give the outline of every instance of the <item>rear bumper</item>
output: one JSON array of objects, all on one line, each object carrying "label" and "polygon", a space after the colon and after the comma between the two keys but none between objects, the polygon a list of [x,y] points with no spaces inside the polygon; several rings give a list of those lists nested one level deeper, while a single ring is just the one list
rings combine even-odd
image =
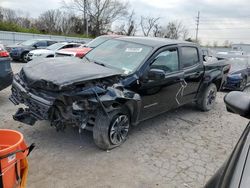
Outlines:
[{"label": "rear bumper", "polygon": [[15,115],[12,117],[16,120],[27,124],[32,125],[38,120],[48,120],[49,118],[49,112],[53,104],[53,101],[49,101],[36,95],[32,94],[32,93],[27,91],[23,86],[14,79],[13,81],[12,88],[12,93],[9,99],[13,104],[18,105],[21,103],[25,104],[28,108],[25,109],[19,108]]},{"label": "rear bumper", "polygon": [[6,75],[2,76],[0,76],[0,90],[2,90],[6,88],[11,85],[11,84],[13,80],[13,73],[12,72],[8,72]]},{"label": "rear bumper", "polygon": [[20,59],[21,58],[21,54],[17,52],[10,52],[10,57],[13,59]]}]

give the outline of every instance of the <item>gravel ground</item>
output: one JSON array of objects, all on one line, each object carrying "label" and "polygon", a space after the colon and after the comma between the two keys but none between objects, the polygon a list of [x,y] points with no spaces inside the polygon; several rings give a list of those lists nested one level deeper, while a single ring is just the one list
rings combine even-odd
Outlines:
[{"label": "gravel ground", "polygon": [[[85,131],[79,136],[77,129],[69,127],[63,132],[58,132],[46,122],[38,122],[32,127],[13,121],[12,116],[18,108],[8,101],[8,97],[10,93],[10,87],[0,92],[0,117],[1,119],[0,128],[9,128],[17,130],[23,133],[26,139],[27,143],[36,143],[36,147],[29,158],[29,165],[28,188],[36,188],[40,187],[55,188],[76,188],[87,187],[110,188],[116,187],[145,188],[157,187],[168,188],[196,188],[203,187],[206,181],[210,178],[229,155],[240,136],[248,121],[240,116],[228,113],[225,108],[223,101],[223,97],[226,93],[218,93],[217,103],[214,110],[204,113],[196,109],[194,105],[188,105],[146,121],[133,128],[130,132],[128,140],[120,147],[108,152],[99,150],[94,144],[91,132]],[[19,71],[23,64],[13,63],[12,67],[15,72]]]}]

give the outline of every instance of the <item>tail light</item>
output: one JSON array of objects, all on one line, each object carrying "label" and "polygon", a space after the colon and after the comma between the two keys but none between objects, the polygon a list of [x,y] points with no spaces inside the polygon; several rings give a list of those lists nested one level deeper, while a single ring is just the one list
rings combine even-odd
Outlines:
[{"label": "tail light", "polygon": [[82,58],[85,56],[85,53],[79,53],[79,52],[75,54],[75,57]]},{"label": "tail light", "polygon": [[9,53],[6,51],[0,51],[0,57],[9,57]]}]

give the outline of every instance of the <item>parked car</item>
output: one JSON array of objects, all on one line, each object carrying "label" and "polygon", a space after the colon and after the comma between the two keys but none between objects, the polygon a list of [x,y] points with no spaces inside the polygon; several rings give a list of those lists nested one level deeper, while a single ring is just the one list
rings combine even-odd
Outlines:
[{"label": "parked car", "polygon": [[9,53],[5,50],[3,45],[1,43],[0,46],[0,90],[2,90],[11,85],[13,77],[13,75],[10,63]]},{"label": "parked car", "polygon": [[6,49],[10,54],[11,58],[14,60],[25,62],[27,62],[27,56],[29,52],[30,51],[36,49],[42,49],[47,47],[57,42],[47,39],[32,39],[15,45],[10,45],[6,47]]},{"label": "parked car", "polygon": [[250,81],[250,66],[248,63],[247,59],[243,58],[233,58],[228,62],[230,65],[230,70],[226,81],[224,86],[223,87],[224,89],[237,90],[243,91],[247,85]]},{"label": "parked car", "polygon": [[[246,127],[239,140],[232,153],[225,163],[222,166],[208,182],[205,187],[206,188],[248,188],[250,184],[250,157],[249,153],[250,149],[250,122]],[[250,97],[248,93],[244,93],[237,91],[233,91],[226,95],[224,99],[226,106],[229,111],[240,115],[246,118],[250,119]]]},{"label": "parked car", "polygon": [[70,43],[66,42],[62,42],[60,43],[56,43],[49,46],[44,49],[39,49],[33,50],[28,53],[27,60],[29,61],[35,58],[40,57],[45,58],[54,57],[56,52],[57,51],[61,49],[74,48],[76,48],[82,45],[78,43]]},{"label": "parked car", "polygon": [[98,37],[94,39],[88,43],[83,45],[78,48],[69,48],[60,50],[56,52],[56,56],[58,57],[65,56],[73,56],[77,57],[82,58],[91,50],[104,42],[110,39],[119,37],[119,35],[105,35]]},{"label": "parked car", "polygon": [[82,59],[73,58],[69,57],[39,60],[25,66],[14,78],[10,100],[16,105],[22,103],[26,105],[27,109],[19,108],[14,117],[15,120],[32,125],[38,120],[49,120],[53,126],[60,130],[64,129],[66,125],[71,124],[78,126],[80,130],[85,129],[92,130],[95,143],[99,147],[103,149],[111,149],[120,145],[126,140],[130,126],[182,105],[192,102],[196,102],[198,107],[204,111],[211,110],[215,104],[216,94],[223,82],[229,69],[228,65],[223,63],[204,65],[200,48],[194,43],[157,38],[135,37],[119,37],[121,38],[111,39],[101,44],[91,51]]}]

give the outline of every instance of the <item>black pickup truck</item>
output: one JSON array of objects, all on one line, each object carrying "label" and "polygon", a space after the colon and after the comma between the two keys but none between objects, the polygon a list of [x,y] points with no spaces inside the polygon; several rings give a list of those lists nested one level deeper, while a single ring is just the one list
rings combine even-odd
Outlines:
[{"label": "black pickup truck", "polygon": [[12,94],[9,99],[16,105],[23,103],[28,107],[26,109],[20,108],[13,117],[16,120],[32,125],[38,120],[48,120],[59,130],[70,124],[78,126],[80,130],[85,129],[93,131],[93,138],[98,147],[105,149],[110,149],[120,145],[126,140],[129,129],[131,125],[135,125],[144,120],[191,102],[196,102],[198,107],[204,111],[210,110],[214,105],[217,92],[221,87],[229,70],[229,66],[222,62],[204,65],[201,50],[196,44],[187,42],[156,38],[132,37],[120,37],[105,42],[90,52],[82,59],[67,58],[41,59],[28,64],[24,66],[20,73],[15,75],[12,88]]}]

